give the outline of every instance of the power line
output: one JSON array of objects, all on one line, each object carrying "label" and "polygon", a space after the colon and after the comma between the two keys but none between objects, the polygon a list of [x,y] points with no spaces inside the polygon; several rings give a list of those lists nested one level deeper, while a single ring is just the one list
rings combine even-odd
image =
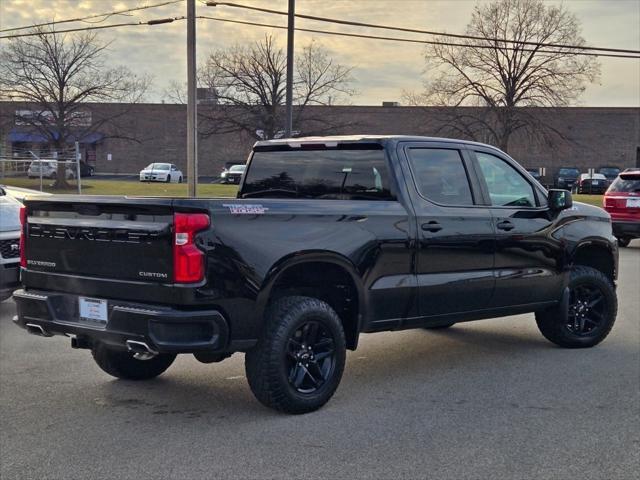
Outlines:
[{"label": "power line", "polygon": [[[296,13],[295,16],[301,18],[317,21],[347,25],[399,31],[465,39],[498,42],[522,45],[530,45],[538,47],[548,47],[610,52],[640,54],[640,50],[617,49],[602,47],[592,47],[551,43],[541,43],[529,41],[522,41],[458,34],[447,33],[393,26],[343,20],[331,18],[308,15]],[[276,10],[228,2],[207,1],[205,5],[212,6],[225,6],[250,10],[279,15],[287,15],[286,11]]]},{"label": "power line", "polygon": [[[95,18],[105,17],[101,22],[115,15],[125,14],[130,12],[150,9],[183,2],[185,0],[172,0],[156,4],[132,8],[99,14],[96,14],[88,16],[62,20],[24,26],[5,29],[0,30],[0,33],[27,29],[60,24],[65,23],[69,23],[88,20]],[[1,38],[7,38],[5,37],[0,37]]]},{"label": "power line", "polygon": [[183,20],[187,17],[181,16],[183,17],[173,17],[158,19],[154,19],[146,21],[124,23],[104,25],[89,27],[81,27],[61,30],[57,30],[54,32],[32,32],[0,36],[0,39],[10,39],[23,37],[36,36],[53,33],[64,33],[97,30],[133,26],[151,26]]},{"label": "power line", "polygon": [[[393,37],[389,37],[330,31],[295,27],[295,30],[312,33],[370,39],[411,43],[450,46],[469,48],[490,49],[495,49],[496,46],[446,42],[423,40]],[[503,50],[543,53],[560,53],[572,55],[621,58],[640,59],[640,56],[599,53],[577,52],[564,52],[556,50],[518,49],[511,47],[504,47]],[[237,20],[227,19],[205,16],[198,16],[198,18],[216,21],[278,29],[288,29],[284,26]]]},{"label": "power line", "polygon": [[[338,36],[400,42],[407,43],[436,45],[484,49],[495,49],[496,46],[423,40],[404,38],[379,36],[312,29],[296,27],[295,30],[304,32]],[[159,19],[154,19],[147,21],[133,22],[58,30],[54,33],[64,33],[97,30],[133,26],[155,25],[177,21],[184,20],[184,17],[174,17]],[[522,48],[518,49],[513,47],[503,47],[502,50],[531,52],[552,54],[555,53],[563,53],[573,55],[618,58],[640,59],[640,56],[599,53],[577,52],[564,52],[557,50],[543,50]],[[286,29],[286,26],[220,18],[207,16],[198,16],[195,18],[224,22],[269,28],[280,29]],[[7,39],[43,35],[42,31],[0,36],[0,39]]]}]

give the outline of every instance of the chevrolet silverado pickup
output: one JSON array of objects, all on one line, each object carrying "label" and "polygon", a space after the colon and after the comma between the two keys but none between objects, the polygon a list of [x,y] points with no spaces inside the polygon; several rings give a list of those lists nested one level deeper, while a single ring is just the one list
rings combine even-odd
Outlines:
[{"label": "chevrolet silverado pickup", "polygon": [[237,352],[245,352],[246,377],[253,393],[264,405],[293,414],[315,410],[331,399],[342,377],[347,349],[355,350],[361,333],[408,329],[443,329],[462,322],[533,312],[541,333],[554,344],[570,348],[591,347],[602,341],[612,329],[617,311],[616,282],[618,251],[609,215],[600,208],[572,201],[570,191],[545,189],[512,158],[492,146],[458,140],[403,136],[355,136],[347,137],[313,137],[256,142],[235,198],[143,198],[75,195],[28,198],[22,211],[21,264],[22,288],[14,293],[17,309],[16,324],[39,336],[67,335],[72,347],[90,350],[98,366],[113,377],[135,380],[152,379],[167,370],[178,354],[191,354],[202,363],[218,362]]}]

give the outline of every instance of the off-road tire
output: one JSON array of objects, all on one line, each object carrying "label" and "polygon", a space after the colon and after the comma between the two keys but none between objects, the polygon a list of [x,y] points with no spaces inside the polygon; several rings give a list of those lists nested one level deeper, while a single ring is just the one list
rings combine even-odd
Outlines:
[{"label": "off-road tire", "polygon": [[[266,312],[264,329],[256,347],[246,353],[245,360],[245,369],[250,388],[257,399],[266,406],[286,413],[299,414],[310,412],[319,409],[332,397],[340,382],[344,368],[346,355],[346,345],[343,327],[339,317],[328,304],[315,298],[299,296],[290,296],[278,299],[269,306]],[[310,321],[319,323],[323,329],[331,335],[334,343],[333,366],[328,377],[316,391],[309,393],[301,393],[289,382],[287,362],[290,340],[299,328]]]},{"label": "off-road tire", "polygon": [[571,272],[569,286],[570,290],[578,286],[588,285],[597,288],[602,294],[604,303],[602,316],[603,320],[599,327],[590,334],[582,335],[575,334],[568,326],[568,314],[566,305],[555,307],[542,311],[536,312],[535,316],[538,327],[545,338],[559,346],[567,348],[586,348],[595,346],[606,338],[614,325],[617,313],[617,297],[613,283],[604,273],[591,267],[583,266],[575,266]]},{"label": "off-road tire", "polygon": [[175,359],[177,355],[167,354],[160,354],[149,360],[138,360],[133,357],[133,353],[123,350],[112,349],[102,344],[98,344],[92,350],[93,357],[98,366],[106,373],[117,378],[129,380],[146,380],[154,378],[158,376],[168,369]]}]

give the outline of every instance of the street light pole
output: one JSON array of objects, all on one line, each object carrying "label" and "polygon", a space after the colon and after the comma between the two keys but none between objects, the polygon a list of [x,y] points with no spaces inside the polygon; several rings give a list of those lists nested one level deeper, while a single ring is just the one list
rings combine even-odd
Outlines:
[{"label": "street light pole", "polygon": [[197,197],[197,191],[198,171],[197,166],[197,116],[196,93],[196,34],[195,11],[195,0],[187,0],[187,167],[188,195],[191,197]]},{"label": "street light pole", "polygon": [[289,138],[292,136],[293,122],[293,108],[292,104],[293,98],[293,77],[294,55],[294,38],[295,16],[295,0],[289,0],[288,5],[288,20],[287,45],[286,98],[286,114],[285,137]]}]

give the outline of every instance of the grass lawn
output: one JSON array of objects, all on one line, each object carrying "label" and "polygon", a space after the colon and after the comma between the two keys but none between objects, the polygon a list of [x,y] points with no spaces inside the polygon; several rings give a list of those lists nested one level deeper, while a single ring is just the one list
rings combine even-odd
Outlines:
[{"label": "grass lawn", "polygon": [[[187,196],[187,184],[146,183],[131,181],[105,180],[90,180],[82,180],[82,194],[93,195],[118,195],[141,196]],[[237,186],[233,185],[211,184],[198,184],[198,197],[235,197],[237,190]],[[8,185],[39,190],[39,179],[33,179],[8,177],[0,182]],[[602,207],[602,195],[573,194],[573,200]],[[69,190],[60,190],[51,188],[52,180],[46,178],[43,182],[43,189],[50,193],[68,193],[73,194],[77,193],[75,182],[69,182],[74,187]]]},{"label": "grass lawn", "polygon": [[[186,183],[179,184],[151,183],[130,181],[82,179],[82,194],[93,195],[166,196],[178,197],[187,195],[188,188]],[[237,190],[237,186],[233,185],[211,184],[198,184],[198,197],[235,197]],[[12,186],[39,190],[39,179],[33,179],[8,177],[4,179],[0,179],[0,183]],[[55,194],[74,194],[78,192],[75,182],[69,182],[72,188],[68,190],[52,189],[52,180],[46,178],[43,182],[43,191]]]},{"label": "grass lawn", "polygon": [[602,208],[603,204],[603,195],[597,195],[577,194],[573,194],[573,199],[576,201],[585,203],[597,206]]}]

